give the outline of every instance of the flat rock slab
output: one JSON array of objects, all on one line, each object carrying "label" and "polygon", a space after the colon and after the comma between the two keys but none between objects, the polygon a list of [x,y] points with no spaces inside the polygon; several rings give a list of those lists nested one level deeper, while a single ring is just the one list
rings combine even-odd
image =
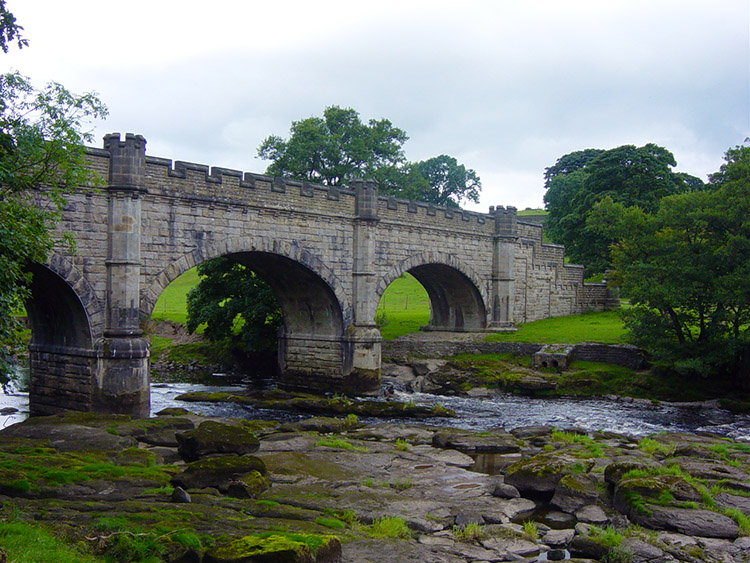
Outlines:
[{"label": "flat rock slab", "polygon": [[706,510],[681,508],[665,507],[654,505],[646,505],[650,514],[646,514],[636,511],[631,511],[631,518],[633,522],[652,529],[674,531],[690,536],[701,536],[711,538],[727,538],[732,539],[737,538],[739,531],[738,525],[733,519],[718,513]]}]

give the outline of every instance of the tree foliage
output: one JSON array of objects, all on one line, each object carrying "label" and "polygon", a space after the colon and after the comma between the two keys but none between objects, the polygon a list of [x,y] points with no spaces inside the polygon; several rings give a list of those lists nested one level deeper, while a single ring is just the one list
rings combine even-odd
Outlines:
[{"label": "tree foliage", "polygon": [[15,16],[5,7],[5,0],[0,0],[0,48],[5,53],[7,53],[11,44],[15,41],[19,49],[28,46],[28,41],[21,36],[22,27],[17,24]]},{"label": "tree foliage", "polygon": [[[29,295],[30,276],[26,269],[30,262],[44,262],[55,241],[51,231],[68,194],[80,186],[96,183],[97,179],[84,165],[84,143],[92,141],[88,128],[91,120],[106,116],[106,108],[94,93],[75,95],[58,83],[51,83],[41,90],[34,88],[28,78],[14,71],[0,76],[0,384],[7,385],[13,357],[22,342],[22,328],[15,316]],[[0,0],[0,47],[6,53],[11,42],[17,41],[19,47],[27,45],[13,16]]]},{"label": "tree foliage", "polygon": [[601,273],[610,266],[609,247],[614,241],[603,236],[586,224],[589,213],[596,203],[606,198],[626,206],[637,206],[648,212],[656,211],[662,197],[702,188],[702,180],[683,173],[676,173],[672,169],[676,164],[674,157],[667,149],[653,144],[648,144],[642,147],[627,145],[608,150],[589,149],[566,154],[545,171],[545,206],[549,213],[547,231],[552,241],[566,245],[567,253],[573,261],[584,264],[591,273]]},{"label": "tree foliage", "polygon": [[352,179],[371,178],[378,182],[381,193],[457,208],[462,201],[478,202],[482,183],[475,171],[467,168],[448,155],[442,155],[414,163],[407,162],[402,147],[408,138],[405,132],[395,126],[387,119],[371,120],[365,125],[354,109],[331,106],[324,110],[323,117],[311,117],[292,123],[289,138],[285,140],[278,136],[267,136],[258,149],[258,156],[271,162],[266,171],[269,175],[286,177],[337,186],[347,185]]},{"label": "tree foliage", "polygon": [[238,348],[247,351],[263,351],[276,348],[277,332],[281,324],[282,316],[279,304],[270,286],[243,265],[224,256],[207,261],[197,267],[201,277],[200,282],[187,294],[188,331],[194,333],[200,325],[205,324],[204,334],[211,340],[216,341],[228,339]]},{"label": "tree foliage", "polygon": [[591,229],[617,241],[613,247],[613,279],[629,297],[633,307],[626,312],[626,320],[633,342],[649,350],[658,361],[685,375],[718,375],[739,377],[747,385],[750,359],[750,280],[750,146],[739,146],[726,152],[726,162],[717,173],[710,176],[708,189],[669,196],[661,200],[657,209],[649,211],[638,206],[628,206],[608,196],[596,205],[588,222]]},{"label": "tree foliage", "polygon": [[395,167],[405,162],[402,146],[408,138],[403,131],[395,127],[387,119],[371,120],[365,125],[355,110],[331,105],[323,111],[323,117],[311,117],[292,123],[288,141],[273,135],[266,138],[258,148],[258,157],[272,161],[266,172],[271,175],[294,178],[336,186],[348,183],[351,179],[369,177],[382,168]]}]

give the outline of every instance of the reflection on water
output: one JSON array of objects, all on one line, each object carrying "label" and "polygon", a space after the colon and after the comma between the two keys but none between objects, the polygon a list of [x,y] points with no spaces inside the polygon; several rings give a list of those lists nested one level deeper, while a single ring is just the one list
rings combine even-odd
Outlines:
[{"label": "reflection on water", "polygon": [[[455,411],[458,417],[428,419],[422,422],[432,425],[453,427],[481,431],[495,426],[507,429],[531,425],[548,425],[563,428],[578,427],[593,431],[600,430],[633,435],[645,435],[663,431],[711,432],[739,439],[750,440],[750,415],[735,415],[725,410],[714,408],[691,408],[662,403],[653,404],[645,402],[629,403],[601,399],[542,399],[505,395],[489,398],[448,397],[426,394],[397,392],[392,398],[422,405],[440,404]],[[186,403],[174,400],[178,395],[190,391],[224,391],[240,393],[248,388],[242,385],[219,385],[213,386],[179,383],[153,384],[151,395],[151,414],[168,407],[182,407],[200,414],[251,419],[296,420],[307,416],[228,403]],[[0,426],[17,422],[28,417],[28,397],[26,393],[15,392],[9,395],[0,394]],[[14,414],[2,414],[5,408],[19,409]],[[383,420],[362,418],[363,422],[379,422]],[[504,463],[504,460],[487,461],[490,463]],[[389,422],[405,422],[401,419]]]}]

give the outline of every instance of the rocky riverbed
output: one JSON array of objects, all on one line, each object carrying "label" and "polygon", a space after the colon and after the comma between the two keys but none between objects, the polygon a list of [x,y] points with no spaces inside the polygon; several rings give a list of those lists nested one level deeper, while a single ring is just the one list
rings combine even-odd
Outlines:
[{"label": "rocky riverbed", "polygon": [[172,409],[148,420],[78,413],[30,419],[0,431],[0,523],[20,520],[49,528],[58,536],[120,561],[143,561],[149,556],[174,563],[217,563],[262,561],[423,562],[473,562],[581,558],[613,563],[655,561],[750,563],[750,445],[716,436],[664,433],[647,438],[540,426],[478,432],[414,425],[384,424],[364,427],[356,418],[313,418],[292,423],[215,419]]}]

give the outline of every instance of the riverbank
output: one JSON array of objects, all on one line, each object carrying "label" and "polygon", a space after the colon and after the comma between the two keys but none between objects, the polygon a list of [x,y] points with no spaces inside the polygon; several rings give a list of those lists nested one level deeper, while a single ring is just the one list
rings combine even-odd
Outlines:
[{"label": "riverbank", "polygon": [[[665,433],[643,438],[571,428],[532,427],[475,432],[410,424],[362,425],[355,417],[307,419],[299,422],[247,421],[211,418],[173,410],[147,420],[77,413],[32,419],[0,431],[0,544],[8,552],[11,537],[43,531],[75,549],[82,549],[93,559],[80,561],[146,561],[195,562],[244,561],[443,562],[496,561],[574,556],[605,561],[748,562],[750,543],[750,445],[711,436]],[[243,547],[256,555],[242,559],[233,551]]]}]

